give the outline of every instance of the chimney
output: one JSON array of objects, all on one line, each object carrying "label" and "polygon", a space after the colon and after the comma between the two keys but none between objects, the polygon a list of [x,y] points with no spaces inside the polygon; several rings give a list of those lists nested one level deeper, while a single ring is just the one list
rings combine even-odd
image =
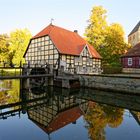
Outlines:
[{"label": "chimney", "polygon": [[78,30],[74,30],[75,33],[78,33]]}]

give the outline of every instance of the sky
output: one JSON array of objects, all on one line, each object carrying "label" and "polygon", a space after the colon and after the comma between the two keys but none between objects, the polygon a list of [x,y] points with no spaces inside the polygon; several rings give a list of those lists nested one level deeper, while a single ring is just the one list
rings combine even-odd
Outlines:
[{"label": "sky", "polygon": [[20,29],[27,28],[31,31],[32,35],[36,34],[48,25],[50,24],[52,18],[54,19],[53,24],[67,29],[72,31],[74,30],[78,30],[78,32],[82,37],[88,24],[87,21],[88,20],[90,16],[91,10],[94,6],[98,6],[100,5],[104,7],[107,11],[107,19],[108,23],[118,23],[122,25],[127,36],[138,22],[140,19],[139,6],[140,8],[140,0],[0,0],[0,34],[6,33],[10,33],[10,32],[15,30],[16,29]]}]

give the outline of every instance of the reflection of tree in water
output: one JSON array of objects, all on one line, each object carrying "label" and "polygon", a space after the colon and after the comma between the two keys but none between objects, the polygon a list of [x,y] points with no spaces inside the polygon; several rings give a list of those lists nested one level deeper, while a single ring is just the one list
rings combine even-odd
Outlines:
[{"label": "reflection of tree in water", "polygon": [[0,92],[0,104],[5,104],[14,103],[19,101],[19,95],[20,81],[18,80],[4,80],[2,86],[2,87],[6,89],[1,91]]},{"label": "reflection of tree in water", "polygon": [[113,106],[104,105],[102,108],[104,112],[106,115],[107,123],[110,127],[115,128],[117,127],[122,123],[123,119],[123,114],[124,110],[120,108],[112,107]]},{"label": "reflection of tree in water", "polygon": [[93,140],[104,140],[106,139],[105,134],[105,128],[108,124],[111,127],[116,127],[120,125],[123,119],[123,114],[124,110],[119,108],[114,107],[105,105],[99,105],[101,104],[91,102],[90,104],[91,104],[87,113],[85,116],[85,120],[87,121],[87,126],[89,133],[90,138]]},{"label": "reflection of tree in water", "polygon": [[140,123],[140,112],[138,112],[136,113]]},{"label": "reflection of tree in water", "polygon": [[8,91],[0,91],[0,105],[3,105],[7,103],[7,101],[10,97],[7,92]]}]

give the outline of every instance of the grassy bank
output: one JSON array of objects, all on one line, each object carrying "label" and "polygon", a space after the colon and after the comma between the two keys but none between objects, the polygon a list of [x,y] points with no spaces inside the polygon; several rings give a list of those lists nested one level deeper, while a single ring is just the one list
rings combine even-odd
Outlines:
[{"label": "grassy bank", "polygon": [[0,76],[9,76],[20,75],[22,71],[23,70],[17,69],[0,69]]}]

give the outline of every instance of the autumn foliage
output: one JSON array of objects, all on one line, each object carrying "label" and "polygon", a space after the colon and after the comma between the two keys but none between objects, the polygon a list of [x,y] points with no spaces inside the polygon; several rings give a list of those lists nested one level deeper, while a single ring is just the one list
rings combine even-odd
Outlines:
[{"label": "autumn foliage", "polygon": [[125,39],[125,34],[123,28],[120,24],[116,23],[109,24],[107,21],[107,10],[105,9],[101,6],[95,6],[91,11],[90,20],[89,18],[87,29],[86,27],[85,34],[86,38],[88,42],[94,46],[101,55],[103,58],[103,64],[110,65],[120,65],[120,56],[124,54],[130,47],[126,42]]}]

